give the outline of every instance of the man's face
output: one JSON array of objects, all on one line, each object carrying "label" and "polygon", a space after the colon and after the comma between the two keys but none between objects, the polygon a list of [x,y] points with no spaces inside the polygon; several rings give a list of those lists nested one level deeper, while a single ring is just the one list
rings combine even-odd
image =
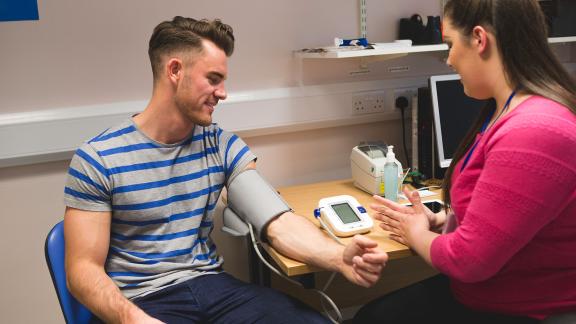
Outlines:
[{"label": "man's face", "polygon": [[194,124],[205,126],[209,126],[212,121],[212,113],[219,100],[224,100],[227,95],[224,86],[224,81],[227,76],[227,57],[224,51],[219,48],[212,42],[204,40],[204,52],[192,55],[191,59],[187,59],[183,64],[183,77],[176,90],[175,99],[175,103],[181,113]]}]

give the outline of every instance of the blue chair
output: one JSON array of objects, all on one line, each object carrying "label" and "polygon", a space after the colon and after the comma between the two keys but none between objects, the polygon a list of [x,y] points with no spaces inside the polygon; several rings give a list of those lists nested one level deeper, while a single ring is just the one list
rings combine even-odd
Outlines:
[{"label": "blue chair", "polygon": [[77,301],[70,293],[67,288],[66,282],[65,263],[65,252],[64,229],[63,220],[54,226],[47,236],[45,243],[45,257],[64,317],[67,324],[79,324],[90,323],[91,319],[94,317],[87,308]]}]

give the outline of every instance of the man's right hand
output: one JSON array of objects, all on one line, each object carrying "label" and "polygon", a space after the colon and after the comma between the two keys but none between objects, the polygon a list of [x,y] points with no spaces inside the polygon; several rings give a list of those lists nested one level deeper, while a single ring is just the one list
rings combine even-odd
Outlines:
[{"label": "man's right hand", "polygon": [[343,263],[340,267],[340,272],[350,281],[358,285],[365,287],[369,287],[373,285],[379,280],[381,272],[388,258],[387,254],[379,248],[376,242],[362,235],[356,235],[350,243],[345,248],[343,254]]}]

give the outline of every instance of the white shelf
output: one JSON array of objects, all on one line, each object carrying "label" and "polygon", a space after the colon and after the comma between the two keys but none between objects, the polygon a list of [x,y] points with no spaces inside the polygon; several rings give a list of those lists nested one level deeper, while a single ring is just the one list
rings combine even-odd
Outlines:
[{"label": "white shelf", "polygon": [[384,49],[381,48],[373,49],[353,50],[331,51],[319,53],[312,53],[296,52],[297,56],[301,58],[311,59],[340,58],[353,58],[364,57],[394,55],[404,55],[412,53],[446,51],[449,47],[445,44],[437,44],[435,45],[426,45],[404,46],[396,46]]},{"label": "white shelf", "polygon": [[[334,50],[318,53],[314,53],[296,52],[297,57],[305,59],[328,59],[351,58],[371,57],[378,56],[390,56],[395,57],[407,55],[412,53],[435,52],[446,51],[449,47],[445,44],[437,44],[435,45],[425,45],[403,46],[393,46],[389,48],[384,48],[353,50],[345,49],[340,51],[338,50]],[[571,36],[569,37],[557,37],[549,38],[549,43],[571,43],[576,42],[576,36]]]}]

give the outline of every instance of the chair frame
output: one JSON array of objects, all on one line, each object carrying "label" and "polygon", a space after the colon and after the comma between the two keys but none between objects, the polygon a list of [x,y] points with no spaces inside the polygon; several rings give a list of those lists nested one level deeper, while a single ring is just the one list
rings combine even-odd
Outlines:
[{"label": "chair frame", "polygon": [[90,323],[95,316],[83,305],[74,298],[67,288],[65,266],[64,262],[65,258],[64,224],[62,220],[51,229],[46,238],[45,243],[45,258],[64,318],[67,324],[79,324]]}]

